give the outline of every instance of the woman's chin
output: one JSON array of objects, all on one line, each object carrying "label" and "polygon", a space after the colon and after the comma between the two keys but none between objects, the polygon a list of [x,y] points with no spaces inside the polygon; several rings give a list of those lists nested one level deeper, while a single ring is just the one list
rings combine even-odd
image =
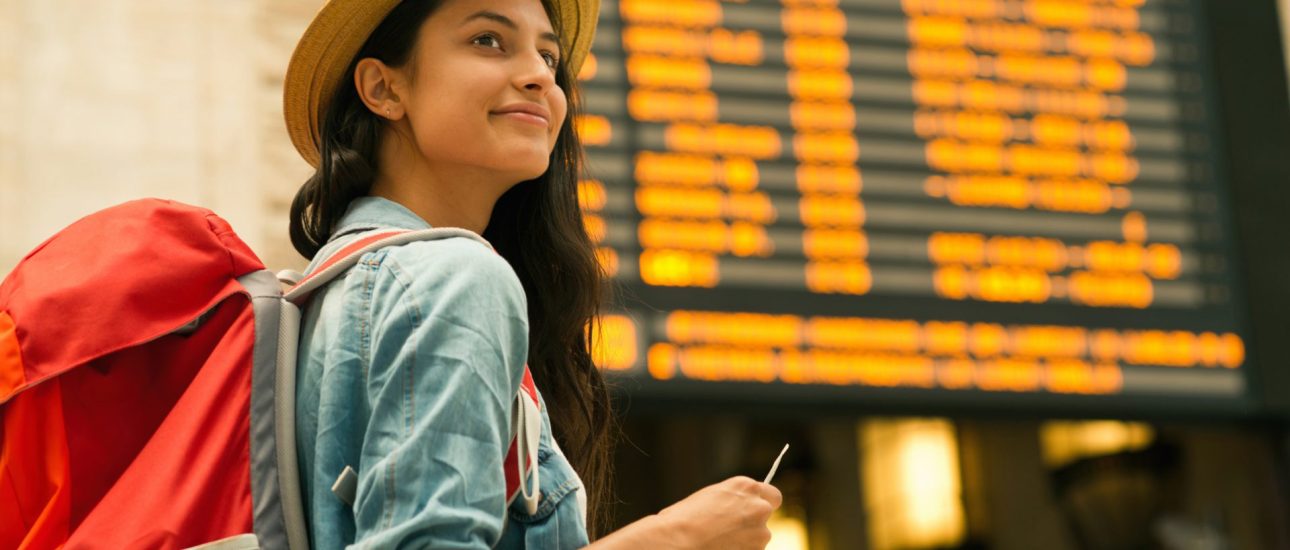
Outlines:
[{"label": "woman's chin", "polygon": [[503,171],[515,174],[522,180],[534,179],[540,176],[548,170],[550,156],[542,152],[535,153],[529,152],[517,153],[510,156],[503,156],[497,167]]}]

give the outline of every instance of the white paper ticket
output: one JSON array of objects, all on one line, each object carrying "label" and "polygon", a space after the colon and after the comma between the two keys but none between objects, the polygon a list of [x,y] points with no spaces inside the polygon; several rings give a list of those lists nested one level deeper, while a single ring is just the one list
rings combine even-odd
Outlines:
[{"label": "white paper ticket", "polygon": [[769,484],[773,478],[780,464],[782,458],[788,449],[790,444],[786,444],[779,455],[774,462],[772,466],[763,483]]}]

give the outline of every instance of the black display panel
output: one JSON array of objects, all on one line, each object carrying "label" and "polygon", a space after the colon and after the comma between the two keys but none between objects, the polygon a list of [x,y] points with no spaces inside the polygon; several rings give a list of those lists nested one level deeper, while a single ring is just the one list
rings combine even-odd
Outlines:
[{"label": "black display panel", "polygon": [[587,149],[588,176],[579,188],[585,219],[606,268],[623,291],[614,311],[604,318],[596,360],[620,386],[646,399],[716,400],[762,397],[791,402],[1025,405],[1116,410],[1243,409],[1251,392],[1228,193],[1220,168],[1218,122],[1201,7],[1190,0],[840,0],[836,2],[622,0],[604,3],[592,56],[581,75],[583,112],[578,126]]}]

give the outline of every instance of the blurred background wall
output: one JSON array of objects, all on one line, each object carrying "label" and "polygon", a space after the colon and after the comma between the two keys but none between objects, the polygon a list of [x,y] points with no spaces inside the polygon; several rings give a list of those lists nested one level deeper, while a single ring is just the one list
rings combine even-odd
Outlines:
[{"label": "blurred background wall", "polygon": [[319,3],[309,0],[240,0],[161,2],[146,0],[5,0],[0,3],[0,221],[0,272],[7,272],[19,258],[53,232],[84,215],[113,204],[142,197],[168,198],[209,207],[225,217],[268,265],[297,267],[303,261],[291,248],[286,237],[286,209],[297,185],[311,172],[287,140],[281,114],[281,81],[292,47]]}]

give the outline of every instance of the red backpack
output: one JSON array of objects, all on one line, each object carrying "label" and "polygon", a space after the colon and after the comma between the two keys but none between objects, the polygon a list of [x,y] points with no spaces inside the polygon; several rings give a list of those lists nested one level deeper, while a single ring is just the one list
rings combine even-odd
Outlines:
[{"label": "red backpack", "polygon": [[[217,548],[308,548],[308,539],[299,484],[294,432],[295,369],[300,313],[311,292],[342,274],[367,252],[412,241],[461,236],[484,241],[469,231],[451,228],[389,232],[363,237],[329,258],[308,278],[272,275],[225,221],[209,210],[150,198],[109,208],[75,222],[30,252],[0,284],[0,549],[97,548],[183,548],[214,542]],[[536,451],[540,419],[535,388],[527,368],[512,413],[512,435],[505,468],[509,501],[522,494],[530,508],[536,503]],[[333,490],[344,500],[353,489],[352,471],[345,471]]]}]

